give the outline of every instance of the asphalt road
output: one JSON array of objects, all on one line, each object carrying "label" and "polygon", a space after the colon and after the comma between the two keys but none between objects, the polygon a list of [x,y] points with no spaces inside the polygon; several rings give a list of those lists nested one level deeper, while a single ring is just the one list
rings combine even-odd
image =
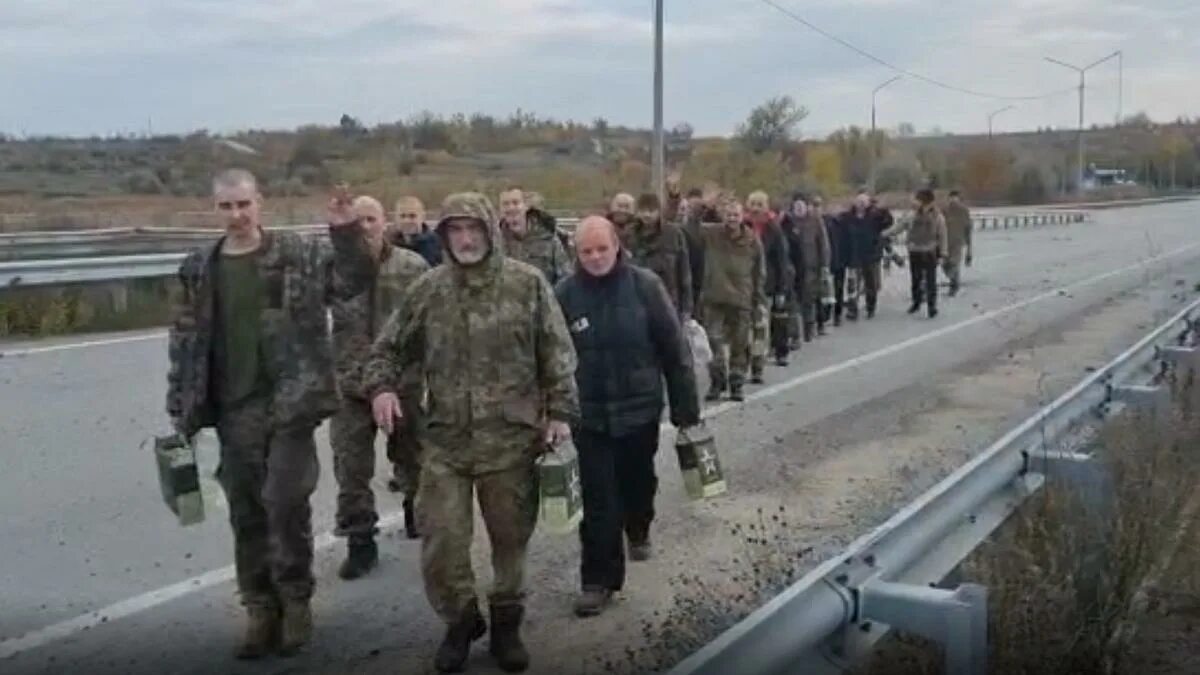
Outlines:
[{"label": "asphalt road", "polygon": [[[309,657],[250,668],[232,664],[227,655],[240,626],[231,580],[231,542],[219,494],[213,492],[208,521],[191,529],[177,527],[159,499],[152,457],[140,443],[167,428],[162,406],[165,377],[165,342],[159,331],[0,346],[0,638],[0,672],[349,672],[381,665],[379,651],[362,646],[383,643],[391,672],[421,672],[441,629],[421,594],[417,545],[393,536],[399,502],[377,481],[379,505],[391,527],[383,545],[384,564],[374,576],[351,585],[339,582],[333,573],[342,551],[327,534],[319,537],[317,614],[321,631]],[[1093,223],[977,234],[976,267],[967,270],[963,295],[942,303],[943,314],[934,321],[907,316],[907,270],[892,270],[876,320],[848,325],[800,351],[789,368],[769,368],[767,386],[749,390],[752,399],[742,406],[722,405],[711,410],[713,425],[731,466],[820,420],[860,406],[997,351],[1067,317],[1085,314],[1107,299],[1160,278],[1166,293],[1177,279],[1190,287],[1200,252],[1196,205],[1183,203],[1097,213]],[[577,582],[575,541],[538,533],[529,575],[535,585],[556,586],[565,594]],[[682,497],[672,452],[659,454],[663,511],[691,508]],[[314,503],[318,532],[327,532],[332,524],[333,478],[325,470]],[[548,625],[568,620],[562,611],[550,617],[531,612],[529,632],[535,637]],[[331,466],[323,431],[320,443],[324,468]],[[210,437],[203,444],[210,465],[215,448]],[[739,475],[728,476],[732,493],[738,491]]]}]

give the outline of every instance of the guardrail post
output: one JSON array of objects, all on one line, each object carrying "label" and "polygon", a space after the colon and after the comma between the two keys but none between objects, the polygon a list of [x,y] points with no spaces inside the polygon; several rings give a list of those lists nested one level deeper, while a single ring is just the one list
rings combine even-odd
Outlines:
[{"label": "guardrail post", "polygon": [[877,621],[897,629],[921,635],[941,644],[944,648],[946,673],[957,675],[987,675],[987,589],[981,585],[963,584],[952,591],[943,589],[873,580],[859,589],[859,621]]}]

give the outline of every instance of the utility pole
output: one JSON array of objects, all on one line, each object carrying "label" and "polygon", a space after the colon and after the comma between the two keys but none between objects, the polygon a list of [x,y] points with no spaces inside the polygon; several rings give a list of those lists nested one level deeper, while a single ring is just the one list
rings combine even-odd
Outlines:
[{"label": "utility pole", "polygon": [[665,144],[663,122],[663,43],[664,21],[664,0],[655,0],[654,61],[654,124],[652,154],[652,174],[653,192],[659,197],[660,203],[665,207],[664,165]]},{"label": "utility pole", "polygon": [[993,137],[993,121],[996,116],[1004,112],[1015,109],[1015,105],[1010,105],[994,111],[988,114],[988,136],[990,141]]},{"label": "utility pole", "polygon": [[870,160],[868,182],[868,189],[871,194],[875,193],[877,156],[879,152],[879,145],[876,137],[877,129],[877,94],[883,89],[904,77],[902,76],[896,76],[876,87],[872,93],[871,118],[871,132],[869,141],[870,145]]},{"label": "utility pole", "polygon": [[1081,195],[1084,191],[1083,183],[1085,170],[1084,125],[1086,83],[1086,72],[1091,69],[1113,58],[1121,56],[1122,51],[1117,51],[1084,67],[1080,67],[1049,57],[1044,57],[1046,61],[1071,69],[1079,73],[1079,113],[1077,147],[1077,192]]},{"label": "utility pole", "polygon": [[1118,50],[1117,54],[1118,60],[1118,94],[1117,117],[1116,126],[1121,126],[1123,121],[1123,50]]}]

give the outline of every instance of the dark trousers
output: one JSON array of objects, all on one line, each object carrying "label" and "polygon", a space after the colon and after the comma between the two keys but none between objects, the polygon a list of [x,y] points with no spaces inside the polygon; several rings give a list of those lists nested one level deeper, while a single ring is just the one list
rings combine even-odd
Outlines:
[{"label": "dark trousers", "polygon": [[314,437],[315,422],[278,427],[271,420],[269,401],[257,397],[221,413],[217,428],[220,444],[219,480],[228,501],[233,534],[237,587],[246,606],[276,606],[280,600],[306,601],[313,592],[313,545],[310,498],[317,485],[319,468]]},{"label": "dark trousers", "polygon": [[[834,299],[834,303],[832,307],[833,316],[839,319],[843,316],[843,312],[847,309],[847,305],[845,296],[847,273],[847,268],[839,268],[831,271],[833,285]],[[851,316],[857,314],[857,301],[852,296],[851,301],[853,305],[849,312]]]},{"label": "dark trousers", "polygon": [[865,296],[866,308],[869,313],[873,313],[876,308],[879,291],[881,287],[881,266],[879,261],[874,261],[863,266],[860,270],[860,278],[861,290]]},{"label": "dark trousers", "polygon": [[628,435],[618,437],[581,430],[573,436],[578,451],[584,511],[580,532],[582,549],[581,578],[583,587],[598,587],[616,591],[622,589],[625,576],[625,555],[623,533],[632,542],[647,541],[654,514],[654,499],[658,483],[653,466],[658,443],[659,424],[655,422]]},{"label": "dark trousers", "polygon": [[913,306],[919,306],[923,302],[927,303],[930,309],[937,309],[937,253],[932,252],[909,252],[909,264],[911,276],[911,292]]}]

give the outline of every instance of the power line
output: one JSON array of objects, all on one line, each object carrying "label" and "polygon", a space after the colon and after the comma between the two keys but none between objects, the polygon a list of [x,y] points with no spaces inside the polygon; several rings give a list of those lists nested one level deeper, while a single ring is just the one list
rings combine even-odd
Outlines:
[{"label": "power line", "polygon": [[1074,87],[1037,95],[1012,96],[989,93],[965,88],[937,80],[891,63],[814,24],[792,11],[772,0],[760,0],[760,1],[813,31],[851,50],[867,59],[902,75],[951,91],[982,98],[1013,101],[1029,101],[1043,99],[1075,91]]}]

